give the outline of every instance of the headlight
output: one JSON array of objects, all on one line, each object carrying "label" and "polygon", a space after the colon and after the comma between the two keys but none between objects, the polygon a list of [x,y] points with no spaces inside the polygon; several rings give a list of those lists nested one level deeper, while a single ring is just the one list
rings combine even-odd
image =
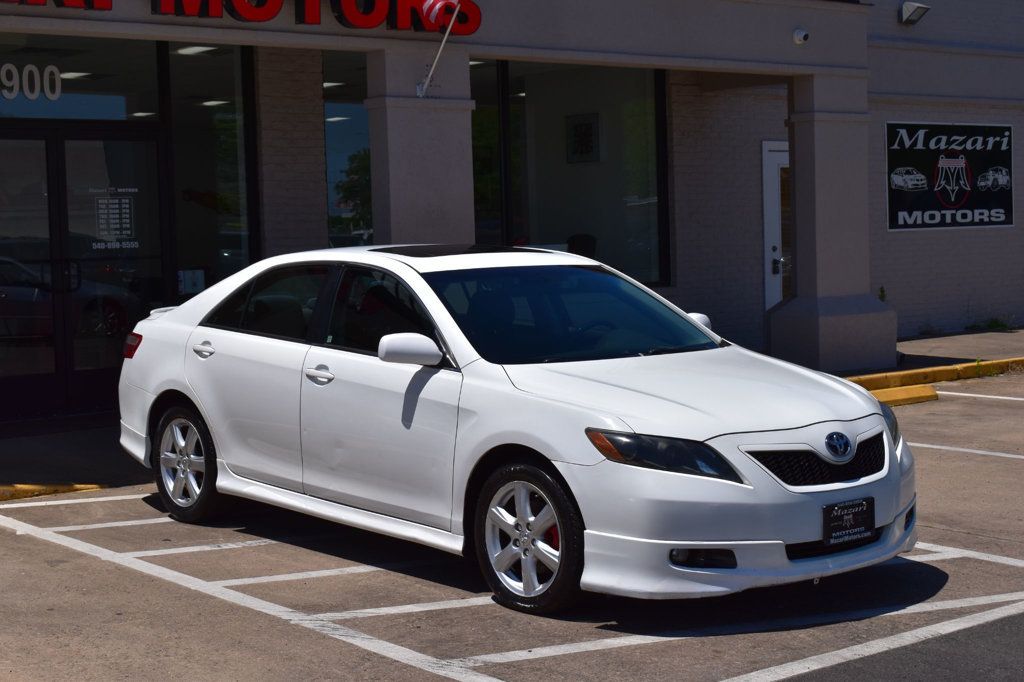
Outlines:
[{"label": "headlight", "polygon": [[894,445],[894,447],[898,447],[901,437],[898,421],[896,416],[892,409],[886,404],[881,402],[879,403],[882,415],[885,421]]},{"label": "headlight", "polygon": [[740,476],[724,458],[712,448],[700,442],[635,434],[587,429],[586,434],[593,445],[608,459],[628,465],[707,477],[742,483]]}]

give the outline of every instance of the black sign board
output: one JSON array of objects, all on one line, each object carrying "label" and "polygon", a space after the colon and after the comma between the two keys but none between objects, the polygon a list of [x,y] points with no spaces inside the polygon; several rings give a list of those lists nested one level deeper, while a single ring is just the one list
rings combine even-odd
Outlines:
[{"label": "black sign board", "polygon": [[983,125],[887,123],[888,220],[890,230],[1008,226],[1013,224],[1012,127],[1004,125]]}]

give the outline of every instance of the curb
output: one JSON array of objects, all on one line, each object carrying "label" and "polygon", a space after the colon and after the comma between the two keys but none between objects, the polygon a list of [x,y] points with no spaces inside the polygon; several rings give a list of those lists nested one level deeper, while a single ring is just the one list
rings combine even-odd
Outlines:
[{"label": "curb", "polygon": [[896,406],[907,405],[938,400],[938,395],[933,386],[929,385],[918,385],[912,386],[874,390],[872,393],[878,400],[885,403],[890,406]]},{"label": "curb", "polygon": [[903,371],[848,377],[848,380],[869,390],[873,391],[962,379],[967,379],[999,375],[1011,371],[1024,371],[1024,356],[1008,359],[985,361]]},{"label": "curb", "polygon": [[0,486],[0,501],[6,501],[39,496],[75,492],[94,491],[102,489],[106,486],[96,484],[5,484]]}]

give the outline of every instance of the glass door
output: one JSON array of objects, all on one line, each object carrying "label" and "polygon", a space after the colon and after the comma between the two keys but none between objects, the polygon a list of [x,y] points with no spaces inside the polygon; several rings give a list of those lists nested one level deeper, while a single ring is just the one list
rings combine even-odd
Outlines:
[{"label": "glass door", "polygon": [[93,139],[71,139],[63,142],[65,224],[61,233],[64,276],[67,280],[64,314],[68,330],[69,400],[72,408],[103,408],[116,405],[116,383],[122,359],[124,337],[163,297],[160,218],[156,141],[148,139],[126,139],[106,136]]},{"label": "glass door", "polygon": [[64,400],[63,388],[58,380],[57,341],[60,327],[56,307],[53,266],[54,244],[51,238],[51,219],[55,197],[51,191],[47,143],[45,139],[0,139],[0,421],[19,411],[20,405],[33,404],[41,411],[57,408]]},{"label": "glass door", "polygon": [[0,420],[61,410],[90,411],[116,407],[116,384],[121,364],[123,340],[136,322],[164,300],[157,144],[154,139],[99,133],[88,137],[48,131],[36,139],[0,139],[0,411]]}]

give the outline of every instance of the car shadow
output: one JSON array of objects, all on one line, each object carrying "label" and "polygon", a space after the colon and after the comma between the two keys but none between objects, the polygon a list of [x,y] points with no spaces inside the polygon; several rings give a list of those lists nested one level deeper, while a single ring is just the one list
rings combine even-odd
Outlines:
[{"label": "car shadow", "polygon": [[[862,620],[887,614],[927,601],[943,590],[950,576],[934,565],[896,558],[885,563],[841,575],[824,578],[816,585],[807,582],[749,590],[741,593],[705,599],[650,601],[586,593],[578,605],[560,614],[542,617],[561,621],[594,624],[597,629],[615,633],[662,636],[710,636],[803,629],[828,624]],[[472,593],[487,594],[489,590],[475,562],[430,548],[243,499],[230,498],[218,520],[203,526],[237,530],[240,535],[269,540],[352,562],[385,568],[391,572]],[[159,496],[153,494],[143,500],[153,508],[164,511]]]}]

